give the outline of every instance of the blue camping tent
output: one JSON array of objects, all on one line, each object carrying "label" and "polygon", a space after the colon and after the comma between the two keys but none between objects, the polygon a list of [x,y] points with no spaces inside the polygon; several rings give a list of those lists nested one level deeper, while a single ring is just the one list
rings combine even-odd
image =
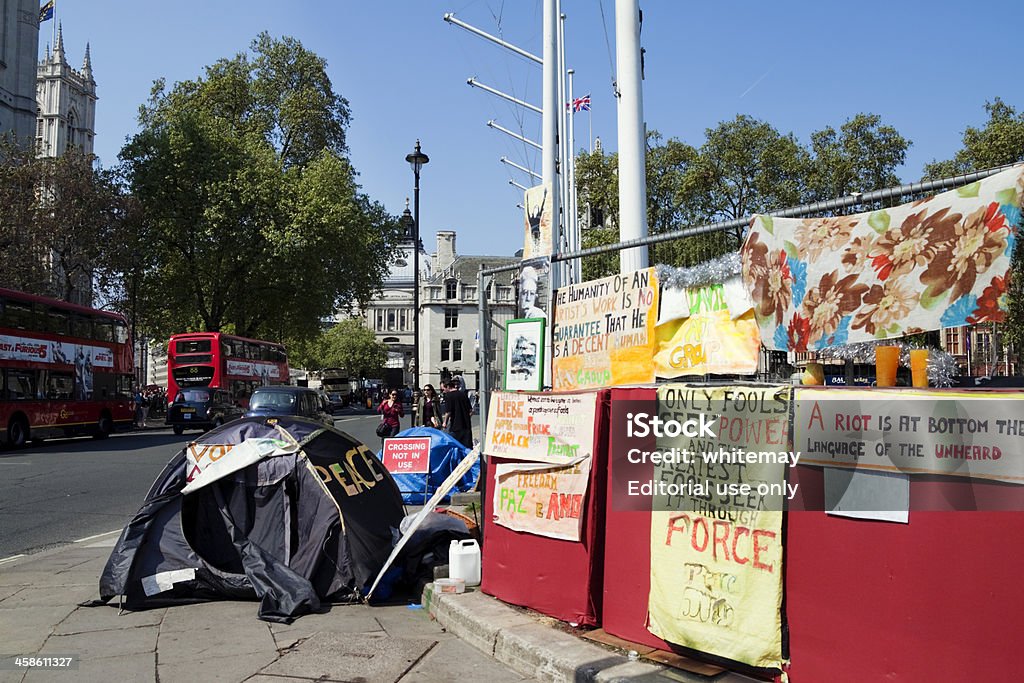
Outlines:
[{"label": "blue camping tent", "polygon": [[[423,505],[470,451],[447,433],[428,427],[414,427],[400,432],[396,437],[430,437],[431,441],[429,454],[430,468],[429,474],[394,474],[393,478],[402,494],[404,504]],[[452,492],[465,492],[475,490],[480,474],[480,466],[478,461],[455,486]],[[450,496],[446,496],[441,502],[448,502]],[[382,458],[382,450],[377,457]],[[429,488],[426,484],[429,475]]]}]

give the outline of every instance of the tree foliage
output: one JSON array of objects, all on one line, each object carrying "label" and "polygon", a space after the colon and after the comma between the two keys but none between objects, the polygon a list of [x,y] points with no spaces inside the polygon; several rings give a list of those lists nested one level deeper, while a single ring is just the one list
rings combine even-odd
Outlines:
[{"label": "tree foliage", "polygon": [[8,140],[0,144],[0,249],[0,268],[5,286],[33,293],[69,300],[84,296],[87,301],[93,285],[104,287],[115,275],[117,264],[111,254],[111,248],[117,244],[125,200],[113,175],[109,172],[94,166],[94,157],[71,148],[59,158],[45,157],[37,158],[32,150]]},{"label": "tree foliage", "polygon": [[321,321],[352,302],[367,301],[381,281],[398,239],[397,220],[360,191],[354,170],[346,155],[345,130],[349,120],[348,102],[334,92],[323,60],[292,38],[273,39],[266,32],[253,41],[250,51],[208,66],[203,76],[168,87],[157,80],[149,100],[139,111],[140,130],[121,150],[124,173],[146,219],[141,259],[153,267],[143,278],[146,287],[160,291],[159,305],[167,314],[145,311],[156,336],[191,329],[232,331],[245,336],[280,339],[317,335]]},{"label": "tree foliage", "polygon": [[[997,98],[985,104],[985,110],[989,117],[983,128],[968,126],[963,134],[962,147],[952,159],[933,162],[925,167],[926,178],[937,179],[1010,164],[1024,160],[1024,112],[1018,113],[1015,108]],[[1011,262],[1012,275],[1007,291],[1007,318],[1004,328],[1005,340],[1019,348],[1024,347],[1024,277],[1018,276],[1024,266],[1024,238],[1018,234]]]},{"label": "tree foliage", "polygon": [[[874,114],[857,114],[836,130],[830,126],[811,134],[811,145],[803,146],[794,135],[782,133],[769,124],[742,114],[705,131],[705,141],[697,148],[675,139],[664,140],[656,131],[649,132],[646,159],[647,203],[649,235],[746,218],[756,212],[767,212],[818,200],[877,189],[899,183],[895,170],[904,161],[909,142]],[[581,211],[590,211],[580,219],[591,226],[582,235],[584,248],[619,242],[618,211],[617,155],[596,152],[577,157],[577,179]],[[742,237],[742,227],[729,232],[713,232],[660,243],[650,246],[650,262],[689,267],[736,249]],[[585,258],[583,266],[585,280],[618,272],[616,252]]]},{"label": "tree foliage", "polygon": [[387,347],[376,340],[374,333],[366,327],[359,318],[349,318],[339,322],[328,330],[313,338],[302,340],[297,340],[289,345],[292,360],[301,364],[308,369],[342,368],[353,376],[371,376],[384,367],[387,360]]}]

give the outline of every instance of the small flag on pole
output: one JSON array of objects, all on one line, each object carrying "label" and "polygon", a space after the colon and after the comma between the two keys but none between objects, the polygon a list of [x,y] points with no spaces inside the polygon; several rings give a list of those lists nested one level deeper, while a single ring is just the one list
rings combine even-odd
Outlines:
[{"label": "small flag on pole", "polygon": [[575,98],[572,103],[573,112],[590,111],[591,107],[591,96],[589,94],[580,98]]},{"label": "small flag on pole", "polygon": [[53,18],[55,9],[55,0],[50,0],[40,7],[39,14],[39,24]]}]

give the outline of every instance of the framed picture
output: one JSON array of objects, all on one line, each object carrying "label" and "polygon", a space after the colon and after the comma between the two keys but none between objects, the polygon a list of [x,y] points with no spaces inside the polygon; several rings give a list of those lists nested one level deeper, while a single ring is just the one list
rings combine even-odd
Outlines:
[{"label": "framed picture", "polygon": [[545,318],[528,318],[509,321],[506,326],[506,355],[504,371],[506,390],[515,390],[538,391],[542,388],[544,361],[544,340]]}]

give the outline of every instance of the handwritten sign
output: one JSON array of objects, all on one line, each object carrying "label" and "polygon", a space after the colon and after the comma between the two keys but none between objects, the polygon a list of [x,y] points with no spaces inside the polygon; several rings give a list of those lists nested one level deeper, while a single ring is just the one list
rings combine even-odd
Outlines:
[{"label": "handwritten sign", "polygon": [[1024,484],[1024,460],[1019,456],[1024,448],[1024,395],[1020,392],[993,392],[975,393],[919,390],[879,391],[797,389],[794,415],[795,445],[804,453],[801,463],[844,468],[858,468],[881,471],[968,477]]},{"label": "handwritten sign", "polygon": [[658,437],[657,450],[679,454],[677,461],[655,465],[655,480],[675,486],[674,492],[655,499],[651,530],[651,585],[648,610],[648,630],[670,642],[760,667],[781,667],[782,531],[781,500],[786,493],[785,466],[792,463],[787,426],[790,396],[789,387],[695,387],[669,384],[658,389],[658,416],[682,421],[700,413],[715,415],[714,437]]},{"label": "handwritten sign", "polygon": [[555,294],[554,324],[551,328],[554,390],[571,390],[653,382],[654,329],[658,300],[658,288],[654,268],[648,268],[637,271],[561,288]]},{"label": "handwritten sign", "polygon": [[529,464],[503,463],[496,466],[495,483],[493,497],[493,516],[495,523],[514,530],[570,541],[579,541],[584,502],[590,475],[592,457],[586,457],[569,466],[555,467],[545,464]]},{"label": "handwritten sign", "polygon": [[760,335],[753,310],[732,319],[721,283],[677,291],[676,295],[687,316],[657,326],[657,349],[654,359],[656,372],[659,377],[672,378],[687,375],[714,374],[748,374],[756,372],[760,347]]},{"label": "handwritten sign", "polygon": [[430,469],[429,456],[431,437],[393,437],[384,439],[382,454],[382,460],[386,469],[393,474],[405,474],[428,473]]},{"label": "handwritten sign", "polygon": [[586,393],[565,395],[494,392],[490,401],[484,447],[486,455],[515,459],[565,465],[593,454],[593,433],[596,410],[596,393]]}]

